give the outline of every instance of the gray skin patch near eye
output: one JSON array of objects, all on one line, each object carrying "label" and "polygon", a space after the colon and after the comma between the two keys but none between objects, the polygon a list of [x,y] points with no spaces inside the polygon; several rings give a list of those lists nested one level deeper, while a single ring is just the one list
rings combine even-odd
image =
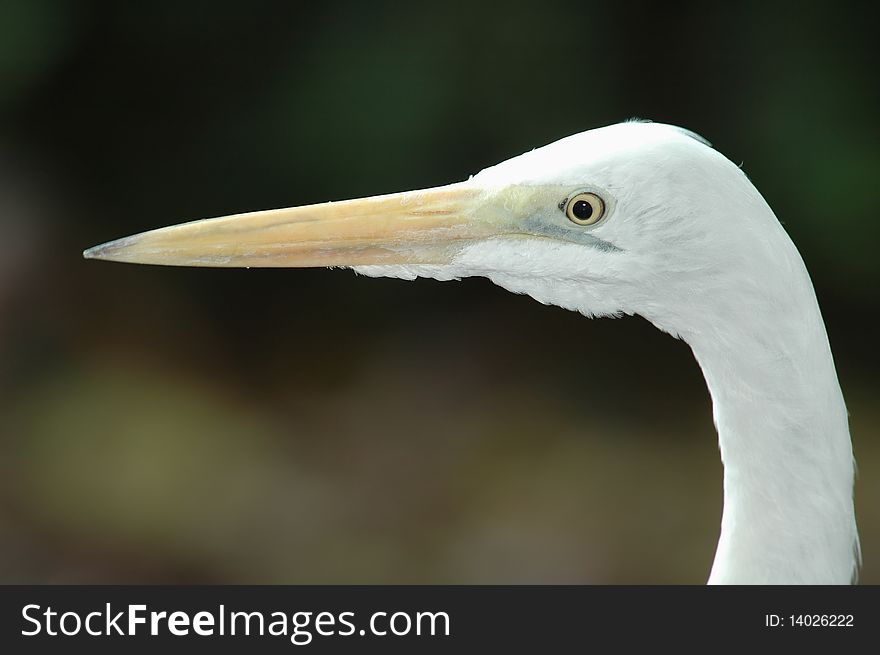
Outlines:
[{"label": "gray skin patch near eye", "polygon": [[610,242],[602,239],[579,226],[560,225],[539,217],[528,219],[525,226],[527,234],[589,246],[607,252],[622,252],[622,249]]},{"label": "gray skin patch near eye", "polygon": [[592,239],[592,245],[597,248],[603,251],[608,252],[623,252],[623,250],[610,242],[591,235]]}]

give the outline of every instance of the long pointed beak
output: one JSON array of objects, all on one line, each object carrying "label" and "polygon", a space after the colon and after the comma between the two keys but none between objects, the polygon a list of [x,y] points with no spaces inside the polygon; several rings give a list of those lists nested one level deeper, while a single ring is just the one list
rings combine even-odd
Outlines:
[{"label": "long pointed beak", "polygon": [[465,244],[497,234],[500,228],[483,200],[484,192],[464,182],[436,188],[343,201],[235,215],[180,224],[127,237],[88,249],[83,254],[85,258],[147,264],[218,267],[314,267],[386,264],[446,264]]}]

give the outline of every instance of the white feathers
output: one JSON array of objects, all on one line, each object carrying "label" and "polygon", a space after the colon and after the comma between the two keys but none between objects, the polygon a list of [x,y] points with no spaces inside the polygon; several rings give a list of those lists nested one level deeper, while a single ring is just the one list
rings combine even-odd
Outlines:
[{"label": "white feathers", "polygon": [[[443,266],[364,266],[354,269],[365,275],[448,280],[482,275],[508,290],[592,316],[637,313],[690,344],[709,384],[725,473],[721,534],[710,583],[849,583],[856,571],[858,542],[852,500],[853,465],[847,417],[823,323],[808,273],[797,251],[769,207],[740,169],[691,132],[666,125],[630,122],[574,135],[484,170],[468,181],[508,207],[512,218],[529,226],[522,233],[461,244],[451,263]],[[586,187],[602,196],[609,210],[599,224],[578,231],[560,221],[558,197]]]}]

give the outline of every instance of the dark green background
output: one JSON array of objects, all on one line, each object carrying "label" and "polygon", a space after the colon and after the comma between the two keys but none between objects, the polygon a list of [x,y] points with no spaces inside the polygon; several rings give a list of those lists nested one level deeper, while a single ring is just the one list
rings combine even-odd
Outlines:
[{"label": "dark green background", "polygon": [[0,582],[703,582],[711,564],[721,511],[721,473],[707,392],[688,348],[637,318],[594,321],[506,293],[481,279],[450,283],[373,280],[327,270],[191,270],[104,264],[80,259],[83,247],[182,220],[443,184],[568,134],[637,116],[678,124],[699,132],[744,168],[785,224],[810,267],[825,316],[848,406],[860,472],[856,503],[866,557],[862,581],[880,583],[880,469],[877,330],[880,149],[877,30],[872,16],[839,2],[806,3],[779,10],[769,3],[530,2],[462,3],[78,2],[2,1],[0,11]]}]

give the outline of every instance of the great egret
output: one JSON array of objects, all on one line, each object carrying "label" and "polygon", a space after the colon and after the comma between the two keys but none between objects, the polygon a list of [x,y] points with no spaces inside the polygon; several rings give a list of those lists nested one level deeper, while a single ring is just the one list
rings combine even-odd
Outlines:
[{"label": "great egret", "polygon": [[854,465],[846,411],[823,322],[811,282],[800,255],[764,199],[742,171],[698,135],[678,127],[647,122],[626,122],[573,135],[486,169],[466,181],[437,188],[196,221],[130,236],[84,251],[87,258],[151,264],[229,267],[350,267],[363,275],[448,280],[481,275],[506,289],[592,317],[636,313],[691,346],[710,391],[724,469],[724,504],[719,541],[708,583],[845,584],[854,581],[861,558],[852,497]]}]

